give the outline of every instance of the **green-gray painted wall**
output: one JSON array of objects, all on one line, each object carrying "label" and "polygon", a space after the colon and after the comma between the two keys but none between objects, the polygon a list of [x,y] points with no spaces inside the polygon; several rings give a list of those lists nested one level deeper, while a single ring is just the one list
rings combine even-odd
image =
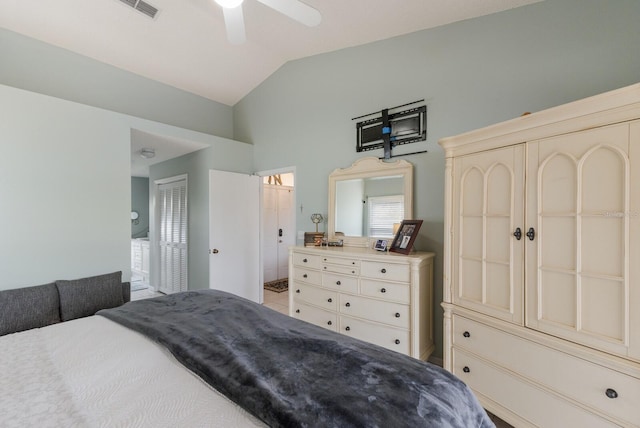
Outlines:
[{"label": "green-gray painted wall", "polygon": [[425,220],[415,245],[419,250],[436,252],[435,287],[435,313],[436,355],[442,355],[442,312],[439,304],[442,298],[444,154],[436,142],[441,138],[519,116],[524,112],[544,109],[640,81],[640,0],[548,0],[532,5],[361,46],[289,62],[234,106],[235,138],[254,144],[254,160],[256,171],[296,165],[296,188],[298,211],[297,230],[311,230],[310,213],[327,211],[327,176],[335,168],[348,166],[361,156],[382,156],[381,151],[356,154],[354,117],[424,98],[428,107],[428,138],[426,142],[404,146],[410,151],[427,149],[428,153],[406,157],[414,166],[414,217]]}]

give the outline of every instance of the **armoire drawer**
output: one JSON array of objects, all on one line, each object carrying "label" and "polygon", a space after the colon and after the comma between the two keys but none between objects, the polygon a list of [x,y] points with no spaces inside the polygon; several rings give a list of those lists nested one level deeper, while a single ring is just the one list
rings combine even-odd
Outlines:
[{"label": "armoire drawer", "polygon": [[537,383],[611,416],[640,426],[640,412],[637,407],[640,402],[640,380],[605,367],[493,328],[454,314],[453,320],[454,328],[454,347],[463,348],[484,357]]},{"label": "armoire drawer", "polygon": [[320,269],[322,265],[322,260],[321,256],[317,255],[312,255],[303,253],[293,252],[293,264],[297,266],[310,267],[308,268]]},{"label": "armoire drawer", "polygon": [[391,281],[406,282],[410,282],[410,266],[403,264],[398,264],[381,262],[363,261],[361,265],[361,276],[370,278],[387,280]]},{"label": "armoire drawer", "polygon": [[[479,358],[454,347],[453,352],[453,373],[463,381],[478,394],[482,404],[484,397],[498,403],[517,415],[522,420],[514,421],[506,420],[517,426],[525,426],[527,422],[532,426],[549,428],[584,427],[613,427],[618,426],[592,413],[530,383]],[[510,352],[508,348],[503,352]]]},{"label": "armoire drawer", "polygon": [[316,285],[321,285],[322,281],[322,274],[320,271],[303,268],[295,268],[293,271],[294,281],[300,281]]},{"label": "armoire drawer", "polygon": [[408,330],[389,327],[345,316],[339,316],[340,325],[338,332],[362,340],[402,353],[406,355],[410,355],[410,334]]},{"label": "armoire drawer", "polygon": [[392,283],[365,279],[361,279],[361,294],[363,295],[380,298],[401,303],[410,304],[410,284]]},{"label": "armoire drawer", "polygon": [[300,284],[294,284],[294,301],[298,301],[305,302],[328,310],[337,311],[338,293],[321,288]]},{"label": "armoire drawer", "polygon": [[344,314],[366,319],[390,325],[397,327],[410,329],[409,310],[409,306],[385,301],[377,300],[346,294],[340,294],[339,299],[339,311]]},{"label": "armoire drawer", "polygon": [[293,317],[331,330],[336,331],[338,326],[337,321],[337,316],[335,313],[327,311],[295,301],[293,307]]},{"label": "armoire drawer", "polygon": [[334,289],[338,291],[342,291],[357,294],[358,292],[358,279],[357,277],[341,275],[326,273],[322,273],[322,284],[325,288],[329,288]]}]

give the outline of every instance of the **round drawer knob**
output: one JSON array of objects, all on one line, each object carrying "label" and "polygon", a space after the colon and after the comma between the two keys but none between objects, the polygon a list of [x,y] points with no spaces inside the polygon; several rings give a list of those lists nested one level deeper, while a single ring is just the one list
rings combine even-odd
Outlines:
[{"label": "round drawer knob", "polygon": [[350,303],[348,301],[345,305],[346,307],[350,307]]},{"label": "round drawer knob", "polygon": [[296,313],[300,313],[300,310],[298,309],[297,308]]},{"label": "round drawer knob", "polygon": [[350,327],[348,325],[345,329],[346,331],[350,331]]},{"label": "round drawer knob", "polygon": [[395,313],[395,317],[398,318],[400,318],[400,313]]},{"label": "round drawer knob", "polygon": [[382,268],[380,272],[384,274],[385,272],[386,274],[386,269],[383,268],[383,270]]},{"label": "round drawer knob", "polygon": [[303,274],[303,278],[307,278],[309,276],[307,274]]},{"label": "round drawer knob", "polygon": [[400,340],[398,339],[396,339],[395,342],[395,344],[400,344]]},{"label": "round drawer knob", "polygon": [[305,258],[304,260],[303,258],[303,262],[306,263],[309,261]]},{"label": "round drawer knob", "polygon": [[336,285],[341,285],[341,281],[336,281]]},{"label": "round drawer knob", "polygon": [[379,291],[382,293],[386,293],[386,289],[384,288],[383,288]]},{"label": "round drawer knob", "polygon": [[352,262],[352,265],[355,265],[355,262]]},{"label": "round drawer knob", "polygon": [[332,299],[330,298],[327,300],[330,304],[332,301]]},{"label": "round drawer knob", "polygon": [[322,260],[326,262],[328,260],[325,258]]},{"label": "round drawer knob", "polygon": [[618,397],[618,393],[613,389],[609,388],[605,391],[606,396],[611,399],[614,399]]},{"label": "round drawer knob", "polygon": [[300,293],[301,292],[299,288],[298,290],[297,288],[296,293]]},{"label": "round drawer knob", "polygon": [[470,372],[470,368],[467,366],[466,365],[463,369],[464,374],[465,373],[469,373]]},{"label": "round drawer knob", "polygon": [[465,338],[469,338],[470,337],[470,333],[467,331],[466,330],[463,334],[463,335]]},{"label": "round drawer knob", "polygon": [[332,322],[330,321],[327,322],[328,325],[332,325]]}]

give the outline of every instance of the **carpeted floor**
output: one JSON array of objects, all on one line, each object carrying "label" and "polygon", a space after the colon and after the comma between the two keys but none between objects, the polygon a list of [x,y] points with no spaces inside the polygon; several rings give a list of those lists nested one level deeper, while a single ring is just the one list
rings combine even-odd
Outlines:
[{"label": "carpeted floor", "polygon": [[283,292],[288,290],[288,278],[283,278],[285,279],[281,279],[264,283],[264,288],[268,290],[273,291],[278,293]]}]

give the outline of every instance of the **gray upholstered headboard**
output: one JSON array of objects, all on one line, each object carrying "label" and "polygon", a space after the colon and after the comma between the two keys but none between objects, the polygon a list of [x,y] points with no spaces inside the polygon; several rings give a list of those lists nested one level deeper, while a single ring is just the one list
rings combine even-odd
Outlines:
[{"label": "gray upholstered headboard", "polygon": [[108,274],[72,280],[60,280],[47,284],[22,288],[0,291],[0,336],[29,329],[43,327],[53,324],[74,319],[93,315],[99,310],[119,306],[130,300],[130,282],[121,282],[121,271]]}]

